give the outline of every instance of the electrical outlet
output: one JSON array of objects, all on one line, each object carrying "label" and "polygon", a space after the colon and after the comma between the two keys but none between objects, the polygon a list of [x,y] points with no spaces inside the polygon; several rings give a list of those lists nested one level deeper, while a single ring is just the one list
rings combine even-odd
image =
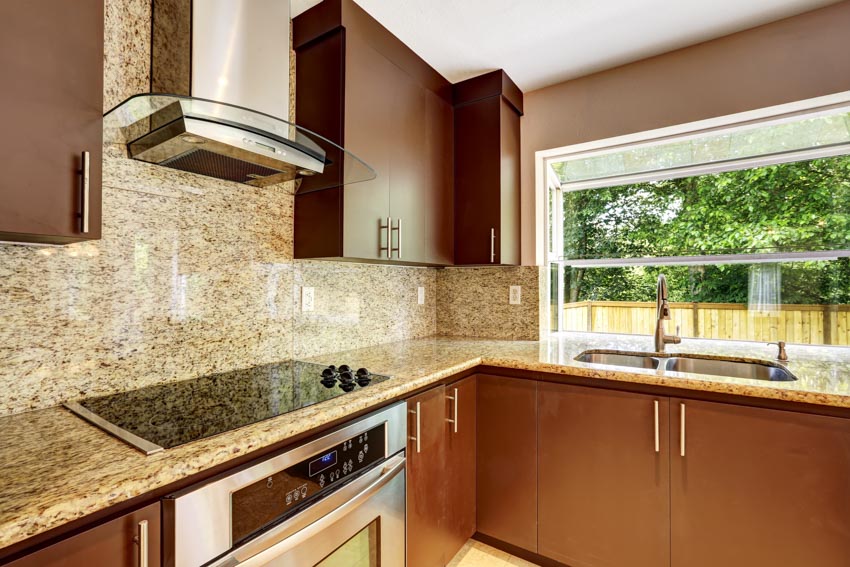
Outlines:
[{"label": "electrical outlet", "polygon": [[421,286],[419,287],[418,288],[418,304],[420,305],[424,305],[425,303],[425,287]]},{"label": "electrical outlet", "polygon": [[314,310],[314,299],[315,291],[313,287],[302,287],[301,302],[302,312],[308,312]]},{"label": "electrical outlet", "polygon": [[509,296],[510,300],[510,304],[517,305],[521,304],[521,286],[510,286],[510,292]]}]

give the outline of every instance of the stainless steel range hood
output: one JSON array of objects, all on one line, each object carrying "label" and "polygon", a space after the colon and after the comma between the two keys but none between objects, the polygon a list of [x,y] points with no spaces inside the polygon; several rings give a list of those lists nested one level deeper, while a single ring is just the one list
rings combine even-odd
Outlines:
[{"label": "stainless steel range hood", "polygon": [[364,162],[332,142],[289,122],[290,38],[289,0],[153,0],[151,94],[143,93],[130,98],[104,116],[104,140],[125,145],[131,158],[176,169],[260,187],[311,176],[310,192],[375,178],[375,172]]}]

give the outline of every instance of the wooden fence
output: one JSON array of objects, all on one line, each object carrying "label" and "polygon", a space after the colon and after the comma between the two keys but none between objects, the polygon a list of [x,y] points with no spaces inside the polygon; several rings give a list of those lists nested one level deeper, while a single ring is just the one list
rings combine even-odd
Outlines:
[{"label": "wooden fence", "polygon": [[[799,344],[850,345],[850,305],[779,305],[768,311],[750,311],[746,304],[690,303],[670,303],[672,321],[667,321],[667,332],[672,334],[679,325],[681,336],[693,338],[732,339],[768,342],[782,341]],[[655,302],[621,302],[588,301],[564,304],[564,330],[635,334],[654,334],[656,316]]]}]

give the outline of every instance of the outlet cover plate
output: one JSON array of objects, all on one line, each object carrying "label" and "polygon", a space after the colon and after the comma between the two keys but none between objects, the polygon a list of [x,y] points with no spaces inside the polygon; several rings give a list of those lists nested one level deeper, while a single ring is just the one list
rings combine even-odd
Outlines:
[{"label": "outlet cover plate", "polygon": [[301,302],[302,312],[306,312],[313,311],[314,307],[315,291],[313,287],[302,287]]},{"label": "outlet cover plate", "polygon": [[510,292],[509,296],[511,305],[517,305],[521,304],[521,286],[510,286]]},{"label": "outlet cover plate", "polygon": [[424,305],[425,303],[425,287],[419,285],[417,294],[418,300],[418,304],[420,305]]}]

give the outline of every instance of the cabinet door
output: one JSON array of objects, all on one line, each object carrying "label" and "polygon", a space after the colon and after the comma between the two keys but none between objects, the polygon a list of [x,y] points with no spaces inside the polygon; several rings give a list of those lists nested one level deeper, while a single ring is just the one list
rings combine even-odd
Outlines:
[{"label": "cabinet door", "polygon": [[445,509],[446,462],[444,447],[446,415],[445,388],[440,386],[418,395],[408,401],[407,490],[407,567],[442,567],[452,558],[446,556],[447,545]]},{"label": "cabinet door", "polygon": [[497,262],[503,265],[517,265],[521,264],[520,236],[520,117],[503,97],[500,101],[500,136],[501,140],[500,161],[500,219],[496,244]]},{"label": "cabinet door", "polygon": [[452,221],[453,153],[452,131],[453,119],[451,106],[436,94],[423,87],[408,76],[399,92],[396,101],[398,136],[391,164],[390,211],[397,230],[393,231],[393,246],[399,249],[392,254],[394,259],[411,262],[446,265],[451,264],[453,259]]},{"label": "cabinet door", "polygon": [[501,97],[494,96],[484,100],[456,107],[454,111],[455,191],[454,235],[455,239],[455,264],[462,265],[499,263],[500,259],[501,187],[501,130],[500,125]]},{"label": "cabinet door", "polygon": [[667,398],[592,388],[546,383],[538,385],[539,419],[539,554],[576,567],[658,567],[669,565],[669,402]]},{"label": "cabinet door", "polygon": [[672,567],[746,567],[759,566],[782,567],[834,567],[850,565],[850,424],[844,419],[715,403],[672,399],[671,453]]},{"label": "cabinet door", "polygon": [[[147,553],[147,567],[159,567],[161,563],[161,554],[160,539],[161,535],[160,512],[160,504],[156,503],[132,513],[123,516],[31,554],[8,565],[8,567],[141,567],[142,552]],[[142,536],[142,522],[147,522],[147,541]],[[141,547],[143,543],[147,543],[146,550]]]},{"label": "cabinet door", "polygon": [[[3,173],[0,183],[0,240],[59,243],[101,238],[101,172],[103,93],[103,0],[3,0],[0,5],[0,74],[4,79],[0,94],[0,119],[4,127],[0,139],[0,161]],[[90,152],[88,207],[84,207],[84,192],[81,172],[83,152]],[[82,216],[88,217],[88,233],[83,233]]]},{"label": "cabinet door", "polygon": [[445,390],[447,406],[446,471],[447,528],[448,538],[447,557],[452,558],[476,531],[476,409],[477,403],[476,378],[473,376],[447,386]]},{"label": "cabinet door", "polygon": [[380,249],[388,246],[389,229],[382,228],[390,214],[389,192],[391,175],[390,166],[393,147],[396,143],[396,130],[393,112],[397,94],[404,75],[395,65],[355,34],[346,34],[345,71],[344,147],[373,167],[377,175],[375,179],[344,186],[343,249],[344,257],[389,260],[388,251]]},{"label": "cabinet door", "polygon": [[478,392],[477,423],[477,530],[484,534],[533,552],[537,551],[537,422],[536,382],[529,380],[479,375],[477,384]]}]

